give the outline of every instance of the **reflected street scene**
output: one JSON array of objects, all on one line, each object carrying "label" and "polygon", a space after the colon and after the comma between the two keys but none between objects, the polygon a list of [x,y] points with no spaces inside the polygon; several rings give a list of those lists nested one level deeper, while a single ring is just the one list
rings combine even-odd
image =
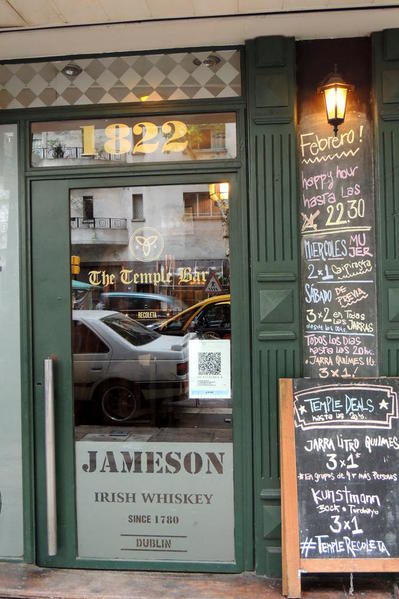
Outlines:
[{"label": "reflected street scene", "polygon": [[227,183],[214,184],[78,189],[70,192],[72,326],[78,555],[83,558],[160,561],[215,561],[234,562],[234,517],[231,364],[230,275],[229,252],[229,188]]},{"label": "reflected street scene", "polygon": [[232,413],[230,363],[231,341],[229,240],[229,187],[227,183],[136,187],[77,189],[70,193],[71,254],[72,336],[76,438],[100,440],[145,438],[151,441],[215,441],[228,442],[232,440]]}]

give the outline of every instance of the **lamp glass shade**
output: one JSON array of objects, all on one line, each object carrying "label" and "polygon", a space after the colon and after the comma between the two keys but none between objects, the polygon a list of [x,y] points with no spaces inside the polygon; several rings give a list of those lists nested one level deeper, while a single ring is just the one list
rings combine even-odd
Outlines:
[{"label": "lamp glass shade", "polygon": [[335,85],[325,89],[324,92],[326,106],[327,116],[328,121],[331,123],[343,122],[345,117],[346,105],[348,88],[343,86]]}]

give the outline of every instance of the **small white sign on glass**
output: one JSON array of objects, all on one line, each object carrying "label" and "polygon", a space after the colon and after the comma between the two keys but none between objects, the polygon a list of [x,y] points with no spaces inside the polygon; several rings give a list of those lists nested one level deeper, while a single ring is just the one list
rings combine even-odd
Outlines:
[{"label": "small white sign on glass", "polygon": [[230,340],[209,340],[191,339],[189,342],[189,397],[193,399],[204,399],[208,398],[217,399],[231,399],[230,350]]}]

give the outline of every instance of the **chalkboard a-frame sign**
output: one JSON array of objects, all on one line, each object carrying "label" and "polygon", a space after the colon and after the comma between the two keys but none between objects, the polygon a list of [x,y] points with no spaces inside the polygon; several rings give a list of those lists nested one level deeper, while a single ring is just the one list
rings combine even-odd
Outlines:
[{"label": "chalkboard a-frame sign", "polygon": [[399,379],[387,378],[369,379],[280,379],[280,440],[283,576],[283,594],[293,598],[301,597],[301,573],[399,572]]}]

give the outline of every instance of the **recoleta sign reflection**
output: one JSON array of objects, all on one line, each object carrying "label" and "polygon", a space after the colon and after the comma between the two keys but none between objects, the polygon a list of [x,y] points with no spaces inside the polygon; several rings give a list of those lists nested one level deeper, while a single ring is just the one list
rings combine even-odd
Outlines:
[{"label": "recoleta sign reflection", "polygon": [[95,441],[82,439],[76,443],[78,556],[88,558],[157,561],[197,561],[234,562],[234,535],[233,462],[232,443],[212,443],[210,452],[207,443],[143,443],[124,441]]}]

